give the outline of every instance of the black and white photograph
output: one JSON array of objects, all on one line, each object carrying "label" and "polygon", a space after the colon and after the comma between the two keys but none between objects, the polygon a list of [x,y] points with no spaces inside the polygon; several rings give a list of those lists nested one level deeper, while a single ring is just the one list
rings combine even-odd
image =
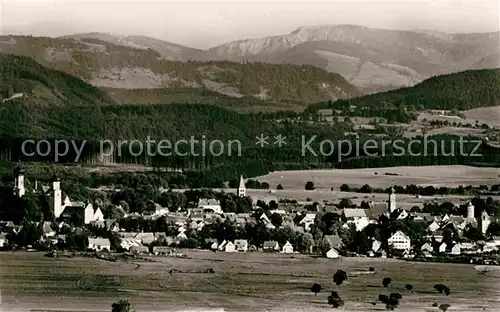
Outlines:
[{"label": "black and white photograph", "polygon": [[372,0],[276,1],[70,0],[0,0],[0,312],[321,312],[325,311],[496,312],[500,306],[500,0]]}]

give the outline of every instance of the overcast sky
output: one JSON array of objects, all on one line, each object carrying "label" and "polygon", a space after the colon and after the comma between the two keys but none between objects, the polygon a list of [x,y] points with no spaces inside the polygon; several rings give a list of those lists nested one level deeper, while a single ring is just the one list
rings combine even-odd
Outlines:
[{"label": "overcast sky", "polygon": [[332,24],[353,24],[371,27],[394,29],[429,29],[450,32],[483,32],[499,30],[499,20],[500,0],[446,0],[407,0],[391,1],[357,0],[304,2],[294,1],[245,1],[237,0],[213,2],[209,1],[171,1],[165,0],[147,1],[107,0],[103,1],[53,0],[0,0],[0,27],[2,33],[22,32],[36,35],[57,36],[80,32],[96,31],[127,35],[146,35],[181,44],[199,48],[206,48],[229,41],[288,33],[301,26]]}]

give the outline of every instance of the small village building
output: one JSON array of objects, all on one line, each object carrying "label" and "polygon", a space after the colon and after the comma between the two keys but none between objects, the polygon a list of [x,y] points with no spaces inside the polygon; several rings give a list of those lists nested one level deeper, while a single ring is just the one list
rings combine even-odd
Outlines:
[{"label": "small village building", "polygon": [[401,231],[398,231],[392,235],[388,240],[388,245],[397,250],[410,250],[411,248],[411,241],[409,237]]},{"label": "small village building", "polygon": [[175,251],[172,247],[162,246],[154,246],[152,250],[153,254],[156,256],[172,256],[175,252]]},{"label": "small village building", "polygon": [[421,250],[422,251],[424,251],[433,252],[433,248],[431,244],[427,243],[426,243],[422,245]]},{"label": "small village building", "polygon": [[268,252],[278,252],[280,251],[280,247],[278,242],[276,241],[265,241],[263,245],[263,251]]},{"label": "small village building", "polygon": [[241,252],[247,252],[248,248],[248,242],[247,240],[239,239],[240,240],[235,240],[234,244],[235,246],[236,251]]},{"label": "small village building", "polygon": [[343,214],[347,221],[346,220],[347,225],[351,224],[355,224],[356,230],[358,231],[362,231],[369,223],[369,218],[368,218],[364,209],[352,209],[348,208],[343,210]]},{"label": "small village building", "polygon": [[198,208],[202,210],[204,214],[205,213],[223,214],[221,213],[223,213],[220,202],[218,200],[214,199],[205,199],[201,198],[203,199],[199,199],[198,206]]},{"label": "small village building", "polygon": [[460,255],[461,253],[461,249],[460,244],[455,244],[451,249],[451,254],[454,255]]},{"label": "small village building", "polygon": [[333,259],[341,258],[340,257],[340,255],[338,251],[334,248],[330,248],[326,253],[326,258]]},{"label": "small village building", "polygon": [[282,253],[293,253],[294,251],[292,244],[288,241],[283,245],[282,249]]},{"label": "small village building", "polygon": [[129,249],[131,253],[138,254],[148,254],[149,252],[149,248],[146,246],[133,246]]},{"label": "small village building", "polygon": [[224,246],[224,251],[227,252],[237,252],[235,244],[234,244],[231,242],[227,242]]},{"label": "small village building", "polygon": [[228,242],[225,240],[224,240],[217,246],[219,247],[217,247],[219,251],[225,251],[225,248]]},{"label": "small village building", "polygon": [[89,250],[96,251],[111,251],[111,244],[109,239],[105,238],[89,238],[88,241],[89,241],[88,248]]},{"label": "small village building", "polygon": [[446,252],[447,244],[443,242],[443,243],[440,244],[438,248],[438,252],[441,253],[442,253]]},{"label": "small village building", "polygon": [[7,237],[5,233],[0,233],[0,249],[2,249],[6,247],[8,243],[8,241]]},{"label": "small village building", "polygon": [[371,251],[376,252],[378,252],[380,250],[381,246],[381,242],[377,240],[374,239],[372,242],[372,246]]}]

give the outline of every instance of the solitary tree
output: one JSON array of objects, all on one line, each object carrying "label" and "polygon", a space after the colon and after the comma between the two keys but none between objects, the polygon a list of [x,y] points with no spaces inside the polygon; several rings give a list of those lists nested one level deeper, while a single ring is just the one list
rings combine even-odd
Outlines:
[{"label": "solitary tree", "polygon": [[413,289],[413,285],[409,284],[406,284],[405,286],[406,290],[412,291],[411,290]]},{"label": "solitary tree", "polygon": [[447,296],[450,294],[450,288],[443,284],[437,284],[432,287],[438,291],[438,292]]},{"label": "solitary tree", "polygon": [[344,281],[348,279],[347,274],[345,271],[339,269],[334,275],[333,277],[333,281],[337,286],[341,285]]},{"label": "solitary tree", "polygon": [[310,287],[311,292],[315,293],[315,297],[317,294],[317,293],[321,292],[321,288],[322,288],[320,284],[314,283],[311,288]]},{"label": "solitary tree", "polygon": [[446,310],[451,306],[448,304],[441,304],[439,307],[440,310],[444,312],[448,311]]},{"label": "solitary tree", "polygon": [[130,303],[126,300],[120,300],[119,302],[115,303],[112,304],[112,312],[132,312],[130,309]]},{"label": "solitary tree", "polygon": [[277,190],[283,190],[283,186],[280,184],[277,185]]},{"label": "solitary tree", "polygon": [[308,181],[305,185],[305,190],[314,190],[315,188],[314,183],[312,181]]},{"label": "solitary tree", "polygon": [[391,278],[387,277],[385,277],[382,282],[382,283],[384,287],[388,287],[392,280]]},{"label": "solitary tree", "polygon": [[332,305],[335,309],[344,305],[344,300],[340,297],[336,291],[332,291],[330,296],[328,296],[328,304]]}]

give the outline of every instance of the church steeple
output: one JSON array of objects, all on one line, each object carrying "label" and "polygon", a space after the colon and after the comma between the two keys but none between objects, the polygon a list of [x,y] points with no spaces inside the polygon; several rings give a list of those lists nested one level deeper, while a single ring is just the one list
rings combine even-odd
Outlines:
[{"label": "church steeple", "polygon": [[14,174],[14,194],[19,197],[21,197],[25,194],[24,177],[24,169],[21,165],[21,161],[18,161],[18,163],[16,167],[13,172]]},{"label": "church steeple", "polygon": [[237,195],[241,197],[245,197],[246,195],[246,188],[244,180],[242,174],[240,177],[239,187],[238,185]]},{"label": "church steeple", "polygon": [[395,190],[392,186],[391,189],[389,191],[389,213],[391,213],[397,209],[396,202],[396,195]]}]

